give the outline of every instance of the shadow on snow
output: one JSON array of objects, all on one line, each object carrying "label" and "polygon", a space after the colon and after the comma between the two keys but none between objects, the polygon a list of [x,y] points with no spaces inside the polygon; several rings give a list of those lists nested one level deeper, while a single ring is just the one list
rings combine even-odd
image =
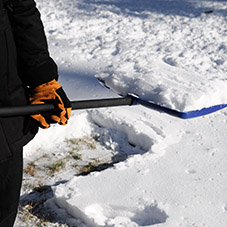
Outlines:
[{"label": "shadow on snow", "polygon": [[[151,11],[153,13],[158,13],[166,15],[175,15],[189,17],[198,17],[205,13],[205,12],[209,12],[214,10],[214,13],[220,16],[226,16],[226,10],[224,9],[215,10],[211,8],[207,7],[199,6],[195,1],[187,0],[85,0],[78,5],[80,9],[89,10],[90,12],[93,11],[95,12],[97,8],[104,7],[108,10],[114,13],[118,14],[122,13],[128,16],[133,16],[143,18],[149,17]],[[225,0],[207,0],[213,2],[225,2]],[[69,0],[67,1],[73,1]]]}]

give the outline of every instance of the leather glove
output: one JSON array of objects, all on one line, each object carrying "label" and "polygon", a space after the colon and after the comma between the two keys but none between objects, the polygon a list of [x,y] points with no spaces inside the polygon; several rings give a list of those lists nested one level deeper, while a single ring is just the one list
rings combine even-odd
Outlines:
[{"label": "leather glove", "polygon": [[66,125],[71,113],[71,104],[64,91],[61,85],[55,80],[55,79],[51,81],[38,86],[31,90],[31,96],[29,100],[31,104],[37,104],[52,103],[56,107],[53,111],[46,113],[32,115],[31,117],[35,119],[38,123],[41,128],[49,128],[51,123],[57,123],[61,125]]}]

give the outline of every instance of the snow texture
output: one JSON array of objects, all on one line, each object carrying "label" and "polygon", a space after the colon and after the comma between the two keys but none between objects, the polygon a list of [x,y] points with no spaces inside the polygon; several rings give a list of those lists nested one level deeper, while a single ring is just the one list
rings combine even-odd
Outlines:
[{"label": "snow texture", "polygon": [[217,105],[227,104],[227,97],[226,93],[227,87],[227,81],[225,80],[211,79],[213,80],[205,79],[198,74],[194,74],[170,65],[161,61],[151,61],[149,65],[144,66],[139,62],[143,60],[138,58],[137,62],[125,63],[119,62],[119,65],[115,65],[110,69],[102,73],[97,75],[98,79],[105,82],[105,85],[117,93],[123,96],[126,96],[131,93],[135,94],[141,98],[178,111],[183,112],[193,111]]},{"label": "snow texture", "polygon": [[[25,158],[32,160],[41,153],[62,150],[65,138],[78,138],[88,135],[99,135],[100,145],[113,156],[117,154],[124,158],[119,162],[102,171],[96,171],[84,176],[71,176],[66,182],[53,186],[54,198],[46,202],[46,206],[54,208],[61,214],[62,210],[75,220],[79,219],[84,223],[76,226],[101,226],[124,227],[153,226],[172,227],[178,226],[225,227],[227,222],[227,197],[226,184],[227,164],[226,141],[227,113],[225,109],[210,115],[196,119],[184,121],[140,106],[119,107],[82,111],[75,111],[66,127],[54,126],[47,130],[40,130],[39,135],[25,147]],[[186,111],[227,103],[227,83],[226,79],[227,65],[226,59],[227,55],[227,2],[219,0],[120,0],[48,0],[37,0],[42,15],[51,53],[58,63],[61,76],[60,81],[71,100],[117,97],[116,93],[101,86],[94,76],[104,79],[107,85],[120,94],[124,95],[130,92],[164,105],[182,111]],[[97,149],[97,154],[104,154]]]}]

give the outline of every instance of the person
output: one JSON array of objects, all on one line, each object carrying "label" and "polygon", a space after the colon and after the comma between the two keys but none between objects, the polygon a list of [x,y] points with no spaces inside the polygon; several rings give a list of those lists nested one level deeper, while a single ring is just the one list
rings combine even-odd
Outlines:
[{"label": "person", "polygon": [[51,102],[56,106],[55,110],[44,114],[38,114],[31,116],[24,116],[0,118],[0,227],[9,227],[13,226],[16,218],[22,181],[23,165],[23,153],[22,155],[23,146],[30,141],[34,137],[38,130],[38,126],[45,128],[49,128],[51,123],[58,123],[61,125],[65,125],[70,116],[71,108],[71,104],[62,87],[58,82],[58,72],[56,64],[49,54],[47,42],[43,26],[38,9],[34,0],[0,0],[0,108],[4,106],[9,106],[25,105],[29,103],[34,104]]}]

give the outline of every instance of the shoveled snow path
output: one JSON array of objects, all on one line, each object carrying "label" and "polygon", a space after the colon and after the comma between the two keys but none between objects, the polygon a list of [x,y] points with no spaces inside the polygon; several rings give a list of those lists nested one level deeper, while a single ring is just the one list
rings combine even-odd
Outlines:
[{"label": "shoveled snow path", "polygon": [[[187,122],[174,121],[175,124],[182,129],[180,142],[165,149],[165,156],[158,156],[149,152],[142,155],[135,155],[124,162],[117,164],[113,167],[102,172],[96,172],[85,177],[75,177],[67,183],[59,186],[55,190],[56,201],[59,206],[64,208],[72,215],[81,219],[92,226],[96,224],[103,226],[149,226],[160,223],[166,223],[161,225],[170,227],[175,226],[191,226],[195,223],[200,226],[224,226],[227,220],[226,213],[226,193],[225,178],[226,172],[225,167],[226,153],[224,152],[226,144],[226,133],[222,134],[226,124],[225,115],[221,114]],[[163,140],[164,145],[168,145],[167,141]],[[156,147],[160,147],[159,151],[160,153],[162,143]],[[172,138],[175,143],[176,138]],[[171,135],[175,134],[173,130]]]}]

